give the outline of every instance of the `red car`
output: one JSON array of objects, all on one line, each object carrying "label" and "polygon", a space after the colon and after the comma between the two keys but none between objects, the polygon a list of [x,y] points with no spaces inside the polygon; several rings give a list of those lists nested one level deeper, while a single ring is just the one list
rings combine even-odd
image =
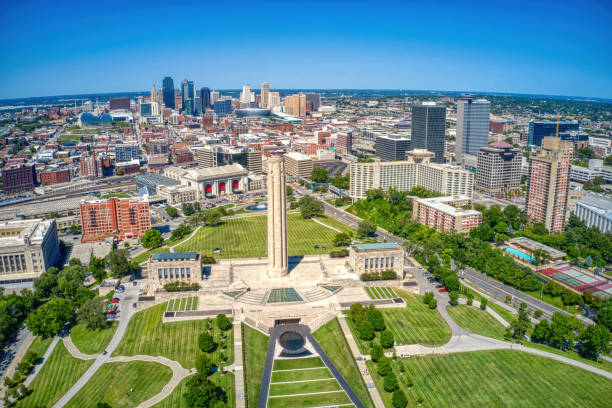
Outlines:
[{"label": "red car", "polygon": [[119,303],[119,299],[118,298],[114,298],[110,300],[110,303],[117,304],[115,303]]},{"label": "red car", "polygon": [[107,314],[110,315],[116,315],[116,312],[112,310],[110,311],[108,311]]},{"label": "red car", "polygon": [[443,288],[441,289],[439,289],[438,292],[443,293],[448,292],[447,289]]}]

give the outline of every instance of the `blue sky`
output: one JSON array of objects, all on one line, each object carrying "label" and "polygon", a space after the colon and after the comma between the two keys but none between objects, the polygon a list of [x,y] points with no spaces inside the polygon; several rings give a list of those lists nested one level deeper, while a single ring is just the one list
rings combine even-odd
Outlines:
[{"label": "blue sky", "polygon": [[266,81],[274,88],[355,88],[424,89],[528,93],[612,98],[612,1],[478,1],[328,2],[315,0],[294,5],[267,1],[146,1],[102,1],[90,2],[5,0],[0,15],[0,98],[83,93],[149,90],[155,82],[160,87],[163,75],[172,75],[176,84],[185,78],[193,79],[197,85],[218,89],[239,88],[246,82],[255,87]]}]

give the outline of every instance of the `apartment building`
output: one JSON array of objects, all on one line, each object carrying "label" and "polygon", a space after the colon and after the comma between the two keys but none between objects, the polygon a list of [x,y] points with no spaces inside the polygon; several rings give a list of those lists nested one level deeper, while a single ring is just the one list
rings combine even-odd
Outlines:
[{"label": "apartment building", "polygon": [[464,196],[450,196],[446,197],[442,197],[422,199],[414,199],[412,217],[421,224],[429,226],[429,227],[447,232],[468,233],[471,229],[476,228],[482,223],[482,214],[478,211],[467,208],[471,206],[471,201],[470,197]]},{"label": "apartment building", "polygon": [[292,152],[284,155],[285,157],[285,167],[287,175],[297,176],[301,176],[306,178],[310,178],[313,168],[313,161],[310,157],[300,153],[296,152]]},{"label": "apartment building", "polygon": [[83,201],[80,205],[81,224],[83,233],[82,242],[87,242],[100,241],[111,237],[118,240],[122,240],[128,238],[141,238],[147,230],[151,228],[151,221],[148,201],[144,199],[137,200],[131,199],[110,198],[106,200]]}]

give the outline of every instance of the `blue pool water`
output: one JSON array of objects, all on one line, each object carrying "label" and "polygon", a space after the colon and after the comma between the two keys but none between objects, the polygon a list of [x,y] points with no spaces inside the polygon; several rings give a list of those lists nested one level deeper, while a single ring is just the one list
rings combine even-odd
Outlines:
[{"label": "blue pool water", "polygon": [[506,251],[512,253],[512,254],[524,259],[525,260],[532,262],[536,259],[524,253],[512,248],[505,248]]}]

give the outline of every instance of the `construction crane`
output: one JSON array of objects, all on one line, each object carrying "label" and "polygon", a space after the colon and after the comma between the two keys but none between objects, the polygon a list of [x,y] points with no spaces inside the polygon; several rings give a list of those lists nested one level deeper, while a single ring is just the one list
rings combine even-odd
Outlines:
[{"label": "construction crane", "polygon": [[590,116],[580,115],[552,115],[548,117],[551,118],[557,118],[556,125],[556,133],[555,135],[558,139],[559,135],[559,127],[560,119],[563,118],[590,118]]}]

